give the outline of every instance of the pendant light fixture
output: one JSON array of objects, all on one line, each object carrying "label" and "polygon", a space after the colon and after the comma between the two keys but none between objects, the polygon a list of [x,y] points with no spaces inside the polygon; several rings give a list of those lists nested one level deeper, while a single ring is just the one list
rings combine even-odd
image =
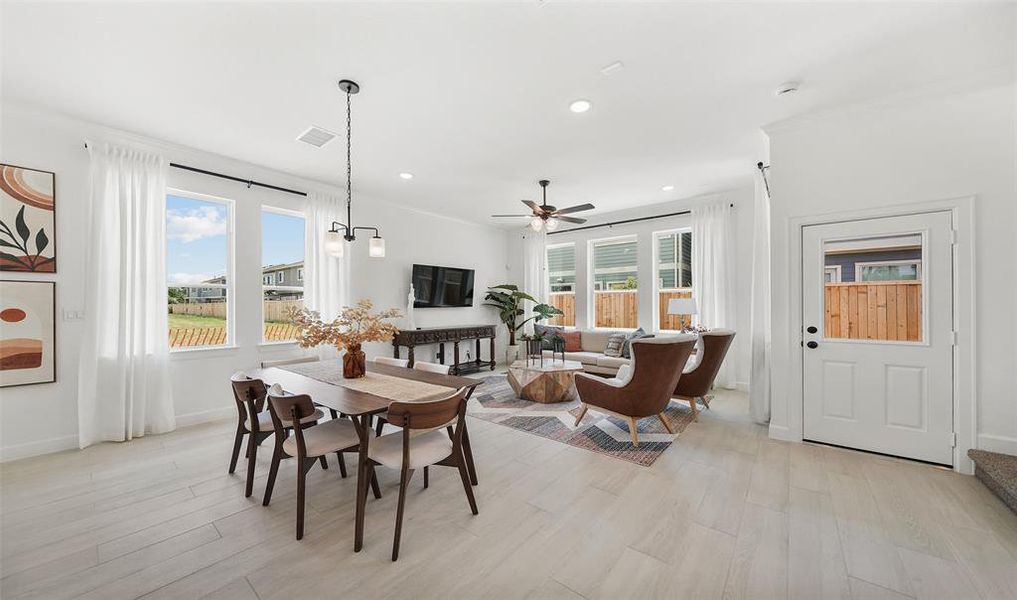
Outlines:
[{"label": "pendant light fixture", "polygon": [[332,222],[330,231],[326,232],[324,245],[326,252],[333,257],[340,258],[344,256],[345,248],[345,242],[352,242],[356,239],[355,235],[357,230],[370,230],[374,232],[374,236],[369,240],[369,257],[385,258],[385,240],[381,237],[377,227],[361,226],[352,226],[351,204],[352,200],[351,155],[351,96],[360,92],[360,87],[356,82],[344,79],[338,83],[339,89],[346,93],[347,121],[346,125],[347,133],[347,168],[346,172],[347,186],[347,224],[336,222]]}]

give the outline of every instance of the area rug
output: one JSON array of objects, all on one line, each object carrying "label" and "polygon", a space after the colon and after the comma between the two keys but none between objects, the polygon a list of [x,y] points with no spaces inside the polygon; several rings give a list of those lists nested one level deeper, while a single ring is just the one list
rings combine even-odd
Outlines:
[{"label": "area rug", "polygon": [[573,424],[580,411],[579,400],[554,404],[541,404],[518,398],[507,381],[506,375],[493,375],[484,379],[484,384],[478,387],[467,409],[470,416],[509,427],[580,448],[604,454],[644,466],[649,466],[674,443],[679,435],[693,421],[690,408],[671,401],[665,413],[677,434],[669,435],[658,418],[645,418],[638,421],[639,446],[632,444],[627,420],[599,412],[592,405],[578,427]]}]

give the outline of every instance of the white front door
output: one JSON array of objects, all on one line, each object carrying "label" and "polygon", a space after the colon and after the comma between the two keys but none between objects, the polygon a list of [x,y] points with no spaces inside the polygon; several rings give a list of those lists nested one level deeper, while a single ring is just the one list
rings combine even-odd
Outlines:
[{"label": "white front door", "polygon": [[802,233],[804,439],[948,465],[953,464],[953,345],[952,220],[949,212],[929,213],[805,226]]}]

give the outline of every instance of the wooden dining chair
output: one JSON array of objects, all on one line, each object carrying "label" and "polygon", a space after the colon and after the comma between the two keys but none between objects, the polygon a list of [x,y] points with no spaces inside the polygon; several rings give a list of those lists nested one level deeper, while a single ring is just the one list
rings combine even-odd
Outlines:
[{"label": "wooden dining chair", "polygon": [[414,370],[448,375],[450,371],[450,365],[446,365],[422,361],[416,361],[413,366]]},{"label": "wooden dining chair", "polygon": [[373,362],[379,364],[404,368],[408,367],[409,363],[408,359],[401,359],[386,357],[382,357],[381,356],[373,358]]},{"label": "wooden dining chair", "polygon": [[[309,395],[291,395],[279,390],[269,390],[268,395],[271,415],[277,438],[277,442],[273,456],[263,504],[269,504],[281,461],[286,458],[297,458],[297,497],[296,540],[303,539],[306,474],[315,463],[320,461],[324,467],[328,453],[335,452],[339,459],[341,477],[347,477],[343,452],[359,452],[360,438],[358,427],[352,419],[333,419],[306,428],[293,426],[317,411]],[[372,485],[376,499],[381,497],[380,488],[372,473]],[[286,431],[294,432],[288,437]]]},{"label": "wooden dining chair", "polygon": [[320,362],[320,358],[316,356],[310,356],[304,357],[286,359],[263,361],[261,363],[261,368],[266,368],[297,364],[316,362]]},{"label": "wooden dining chair", "polygon": [[[267,390],[265,383],[259,379],[253,379],[241,372],[237,372],[231,378],[231,384],[237,409],[238,421],[229,469],[230,474],[235,472],[244,435],[248,436],[246,456],[248,463],[245,490],[245,498],[252,495],[257,450],[261,443],[275,432],[270,412],[265,409]],[[315,410],[303,420],[304,426],[309,426],[325,415],[319,410]]]},{"label": "wooden dining chair", "polygon": [[[388,414],[391,423],[402,428],[401,432],[389,434],[375,439],[369,446],[367,464],[368,472],[374,477],[375,467],[379,465],[400,470],[400,485],[392,557],[393,561],[397,561],[408,485],[415,470],[435,465],[454,467],[458,469],[472,513],[476,515],[478,511],[467,469],[462,446],[463,424],[465,420],[467,388],[462,388],[447,397],[425,402],[394,402],[389,405]],[[458,420],[450,439],[440,428],[454,419]],[[358,501],[360,510],[364,509],[366,502],[366,491]]]}]

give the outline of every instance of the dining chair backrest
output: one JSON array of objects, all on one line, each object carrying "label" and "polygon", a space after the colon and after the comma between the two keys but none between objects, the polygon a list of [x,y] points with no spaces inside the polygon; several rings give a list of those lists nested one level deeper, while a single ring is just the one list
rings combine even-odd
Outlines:
[{"label": "dining chair backrest", "polygon": [[312,356],[308,357],[304,357],[287,359],[264,361],[261,362],[261,368],[267,368],[293,364],[316,362],[320,360],[318,356]]},{"label": "dining chair backrest", "polygon": [[273,413],[273,422],[277,418],[283,425],[288,427],[313,414],[315,409],[310,396],[303,394],[299,394],[291,395],[284,392],[280,394],[270,390],[268,397],[271,409]]},{"label": "dining chair backrest", "polygon": [[697,367],[681,376],[675,389],[675,395],[687,397],[699,397],[708,394],[715,380],[735,335],[735,331],[718,329],[701,334],[702,346],[702,356]]},{"label": "dining chair backrest", "polygon": [[246,374],[239,372],[231,376],[231,384],[241,423],[245,421],[250,417],[254,427],[256,427],[257,415],[264,408],[267,392],[267,388],[262,380],[249,378]]},{"label": "dining chair backrest", "polygon": [[383,357],[379,356],[374,358],[373,362],[380,364],[397,367],[407,368],[410,362],[406,359],[399,359],[387,357]]},{"label": "dining chair backrest", "polygon": [[418,429],[431,429],[444,426],[455,418],[460,416],[460,424],[465,414],[465,401],[467,388],[460,388],[447,396],[427,401],[405,402],[392,402],[389,406],[387,416],[388,422],[405,430]]},{"label": "dining chair backrest", "polygon": [[415,370],[448,375],[450,370],[450,365],[446,365],[435,363],[420,361],[416,361],[413,367]]}]

